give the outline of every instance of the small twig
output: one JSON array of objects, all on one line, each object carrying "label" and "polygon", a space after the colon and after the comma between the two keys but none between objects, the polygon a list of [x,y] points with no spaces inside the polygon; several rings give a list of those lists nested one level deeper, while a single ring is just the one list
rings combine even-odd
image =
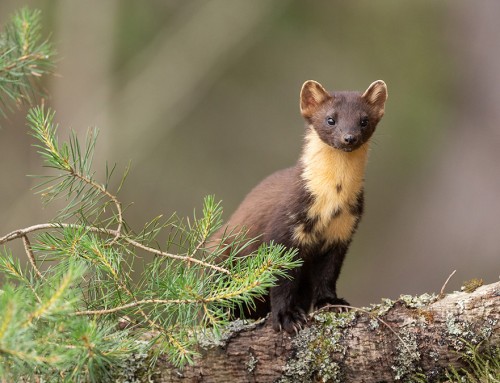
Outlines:
[{"label": "small twig", "polygon": [[106,188],[106,187],[98,183],[76,170],[74,165],[71,164],[68,159],[60,153],[59,149],[50,137],[50,130],[46,119],[41,132],[42,140],[50,152],[58,157],[63,163],[62,169],[69,173],[73,177],[77,178],[90,186],[109,198],[116,207],[117,215],[117,227],[114,231],[114,237],[109,245],[112,246],[120,237],[122,233],[123,221],[122,207],[116,196],[110,193]]},{"label": "small twig", "polygon": [[[203,241],[199,241],[199,242],[195,248],[191,253],[189,256],[191,257],[195,256],[195,255],[204,245],[206,241],[206,239],[201,240]],[[190,266],[189,262],[188,261],[188,266]]]},{"label": "small twig", "polygon": [[440,297],[444,296],[444,291],[449,281],[456,272],[458,270],[454,270],[448,277],[442,287],[440,291]]},{"label": "small twig", "polygon": [[137,300],[121,306],[114,307],[109,309],[94,310],[78,311],[73,314],[77,316],[92,315],[103,315],[112,313],[140,306],[146,304],[180,304],[197,303],[197,300],[173,300],[151,299],[144,300]]},{"label": "small twig", "polygon": [[[120,306],[107,309],[95,310],[91,310],[75,312],[75,315],[102,315],[112,313],[147,304],[193,304],[197,303],[205,305],[207,303],[225,299],[229,299],[235,296],[242,294],[245,290],[241,289],[230,293],[217,295],[205,298],[201,297],[196,299],[172,299],[168,300],[162,299],[152,299],[136,300],[130,290],[120,284],[120,286],[134,301]],[[247,289],[253,288],[257,286],[257,283],[252,283]]]},{"label": "small twig", "polygon": [[[145,301],[138,301],[130,289],[118,278],[116,281],[121,289],[134,301],[128,304],[131,307],[138,307],[138,311],[141,316],[151,325],[151,327],[156,329],[167,336],[172,344],[175,345],[180,353],[187,353],[186,348],[168,331],[162,326],[148,316],[148,314],[139,306]],[[173,300],[168,303],[182,303],[182,300]],[[118,309],[123,309],[123,306],[115,308]],[[102,309],[100,314],[105,314],[107,313],[102,311]],[[169,302],[165,299],[163,303]],[[79,315],[84,315],[83,313]]]},{"label": "small twig", "polygon": [[196,263],[202,266],[216,270],[225,274],[230,275],[230,272],[226,269],[203,261],[192,257],[167,253],[157,249],[142,245],[142,244],[129,238],[125,237],[124,240],[128,243],[137,248],[140,248],[151,253],[163,256],[166,256],[170,258],[185,261]]},{"label": "small twig", "polygon": [[29,239],[26,234],[22,236],[23,244],[29,260],[36,274],[40,279],[44,280],[44,278],[37,266],[36,263],[35,257],[33,252],[31,246]]},{"label": "small twig", "polygon": [[[14,231],[0,238],[0,245],[9,241],[20,238],[31,232],[57,228],[82,228],[91,232],[114,236],[116,239],[120,234],[118,231],[90,226],[85,226],[73,224],[61,223],[46,223],[32,226]],[[203,261],[192,257],[168,253],[157,249],[146,246],[128,237],[122,237],[123,240],[133,246],[154,254],[167,257],[178,260],[192,262],[211,269],[230,275],[230,272],[226,269]]]},{"label": "small twig", "polygon": [[84,182],[97,189],[102,193],[108,197],[113,203],[115,205],[118,217],[118,222],[116,230],[114,230],[115,235],[111,242],[109,246],[113,245],[116,241],[120,238],[123,225],[123,217],[121,205],[116,196],[112,194],[103,186],[99,184],[77,172],[72,168],[71,169],[70,173],[77,178],[78,178]]},{"label": "small twig", "polygon": [[21,238],[26,235],[32,232],[43,230],[53,229],[58,228],[84,228],[89,231],[101,233],[111,235],[116,235],[115,231],[111,230],[94,227],[90,227],[79,225],[74,224],[58,223],[45,223],[31,226],[26,228],[16,230],[0,238],[0,245],[13,240]]}]

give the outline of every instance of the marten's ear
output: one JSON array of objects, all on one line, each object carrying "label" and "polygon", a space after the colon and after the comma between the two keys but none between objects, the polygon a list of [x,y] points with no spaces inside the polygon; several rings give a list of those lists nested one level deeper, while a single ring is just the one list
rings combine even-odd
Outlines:
[{"label": "marten's ear", "polygon": [[385,102],[388,96],[387,87],[384,81],[378,80],[371,84],[361,97],[366,100],[370,105],[372,105],[374,109],[378,114],[381,119],[384,113]]},{"label": "marten's ear", "polygon": [[332,98],[322,86],[318,82],[311,80],[304,82],[301,90],[300,97],[300,108],[302,116],[306,118],[310,118],[318,107],[320,105],[325,101]]}]

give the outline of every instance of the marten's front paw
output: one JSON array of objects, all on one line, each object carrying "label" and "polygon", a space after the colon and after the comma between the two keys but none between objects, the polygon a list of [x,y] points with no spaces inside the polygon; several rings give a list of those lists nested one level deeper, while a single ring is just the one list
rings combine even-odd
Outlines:
[{"label": "marten's front paw", "polygon": [[349,311],[349,307],[350,305],[347,301],[342,298],[330,297],[326,298],[323,298],[316,301],[314,305],[314,310],[317,310],[323,308],[323,307],[332,306],[330,311],[341,312],[345,312]]},{"label": "marten's front paw", "polygon": [[278,332],[284,330],[290,334],[297,334],[299,330],[301,330],[307,321],[307,316],[304,310],[300,308],[292,308],[294,309],[281,310],[276,313],[272,312],[273,329]]}]

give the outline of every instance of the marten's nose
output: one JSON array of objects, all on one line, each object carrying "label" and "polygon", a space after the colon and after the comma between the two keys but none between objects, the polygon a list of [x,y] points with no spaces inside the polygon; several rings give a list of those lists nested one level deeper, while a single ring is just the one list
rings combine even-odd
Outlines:
[{"label": "marten's nose", "polygon": [[358,137],[351,134],[347,134],[343,136],[343,139],[346,144],[353,145],[357,143],[358,141]]}]

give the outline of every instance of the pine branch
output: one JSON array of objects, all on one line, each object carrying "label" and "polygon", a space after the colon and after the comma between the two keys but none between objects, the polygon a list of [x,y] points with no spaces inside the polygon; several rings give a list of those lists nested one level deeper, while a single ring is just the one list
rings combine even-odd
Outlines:
[{"label": "pine branch", "polygon": [[[29,233],[51,229],[65,228],[76,229],[80,229],[91,232],[113,236],[115,238],[122,235],[118,231],[99,227],[78,225],[79,224],[55,223],[44,223],[16,230],[10,233],[0,237],[0,245],[4,244],[13,240],[25,237]],[[152,247],[146,246],[140,243],[140,242],[128,237],[122,237],[123,241],[135,247],[146,251],[153,254],[181,261],[197,264],[204,267],[209,268],[222,273],[231,274],[228,270],[222,267],[192,257],[165,252]]]},{"label": "pine branch", "polygon": [[[54,174],[46,175],[39,189],[46,204],[57,198],[66,198],[67,204],[54,223],[44,223],[16,230],[0,238],[0,245],[21,238],[31,267],[28,278],[12,257],[0,258],[0,271],[20,283],[36,303],[20,322],[24,324],[18,331],[28,328],[36,328],[57,317],[66,325],[79,318],[85,325],[94,320],[99,324],[112,320],[118,315],[129,317],[137,336],[152,329],[158,334],[153,341],[155,354],[165,353],[176,366],[191,362],[196,355],[196,339],[201,334],[211,333],[216,336],[229,319],[231,307],[245,305],[249,306],[291,268],[299,266],[300,262],[294,260],[294,252],[273,244],[260,247],[253,257],[237,257],[238,253],[255,241],[245,238],[245,233],[230,233],[219,243],[212,243],[209,238],[222,224],[222,207],[211,196],[204,200],[201,218],[194,215],[194,220],[178,220],[175,215],[162,224],[159,217],[146,224],[138,236],[127,228],[119,199],[109,188],[112,171],[107,170],[104,184],[95,180],[92,162],[97,136],[97,131],[90,131],[83,146],[73,132],[68,143],[58,141],[54,112],[37,106],[27,114],[31,133],[38,141],[36,146],[46,165],[54,170]],[[47,364],[53,354],[55,358],[51,363],[53,371],[67,371],[67,362],[56,347],[42,356],[38,351],[32,353],[30,368],[38,368],[44,357]],[[139,282],[134,281],[132,274],[138,250],[154,255],[153,261],[145,267]],[[77,346],[95,356],[95,363],[107,365],[98,348],[85,341],[85,345]],[[158,249],[155,238],[163,231],[169,232],[165,251]],[[10,355],[8,365],[17,366],[16,354],[5,352]],[[216,262],[226,250],[230,252],[229,257],[221,263]],[[64,294],[76,287],[79,296],[69,297]],[[71,342],[63,341],[65,350],[74,349]],[[27,371],[18,366],[20,371],[11,376],[21,377]],[[87,366],[81,364],[74,370],[80,374]],[[176,246],[177,254],[167,250],[169,246]],[[83,267],[80,277],[72,275]],[[0,377],[11,374],[0,370]],[[47,344],[47,340],[36,339],[41,344]],[[17,350],[13,346],[4,350]],[[67,376],[80,376],[73,372]],[[17,355],[27,352],[20,349]],[[65,336],[73,336],[71,330]],[[51,285],[49,296],[46,290]],[[128,350],[134,349],[131,343]]]},{"label": "pine branch", "polygon": [[103,377],[109,374],[109,368],[126,356],[140,349],[133,339],[127,340],[125,337],[130,335],[128,331],[117,333],[115,324],[111,325],[105,321],[98,323],[69,315],[78,299],[76,287],[85,269],[79,264],[73,263],[60,278],[54,275],[43,285],[34,285],[40,295],[39,303],[34,302],[32,292],[24,285],[14,286],[8,283],[4,284],[0,296],[0,375],[4,381],[36,381],[35,371],[47,380],[54,381],[75,381],[70,376],[78,377],[80,381],[95,380],[97,376]]},{"label": "pine branch", "polygon": [[4,32],[0,33],[0,95],[0,115],[5,115],[5,109],[11,109],[11,104],[19,105],[23,103],[31,103],[39,88],[39,81],[42,76],[52,73],[54,51],[48,41],[41,38],[40,12],[24,8],[12,16],[11,21],[4,27]]},{"label": "pine branch", "polygon": [[[118,193],[123,185],[128,169],[122,178],[116,192],[112,192],[110,186],[115,167],[106,167],[104,183],[96,180],[93,161],[98,134],[97,129],[89,130],[84,143],[72,131],[68,142],[59,142],[57,135],[58,126],[54,122],[55,113],[42,107],[31,108],[27,117],[31,135],[37,140],[36,147],[46,166],[53,170],[37,188],[46,204],[57,198],[65,199],[65,206],[53,221],[23,228],[0,237],[0,246],[21,239],[29,262],[24,268],[6,247],[0,258],[0,275],[7,279],[0,293],[0,379],[10,381],[32,381],[41,378],[48,381],[103,381],[114,373],[109,367],[123,365],[134,351],[145,353],[145,347],[154,344],[153,359],[163,352],[177,366],[191,362],[196,355],[195,341],[201,334],[217,336],[221,327],[228,323],[230,310],[236,305],[253,305],[253,299],[259,297],[290,269],[299,265],[294,259],[294,252],[272,244],[259,248],[254,257],[236,258],[237,254],[255,240],[245,238],[245,233],[231,233],[219,243],[210,243],[211,235],[222,226],[222,207],[210,196],[204,202],[201,217],[194,216],[193,220],[181,220],[174,215],[164,222],[157,218],[146,224],[138,236],[128,228]],[[17,13],[0,37],[0,112],[12,103],[31,102],[36,93],[35,82],[41,76],[51,72],[53,52],[49,43],[40,40],[39,12],[24,9]],[[137,282],[132,276],[138,257],[137,251],[150,253],[154,257]],[[116,328],[116,315],[126,316],[134,326],[133,336]],[[144,337],[152,329],[158,334],[150,342],[138,341],[136,337]],[[168,235],[162,250],[155,240],[163,231]],[[217,261],[224,252],[230,252],[229,258],[221,263]]]},{"label": "pine branch", "polygon": [[36,264],[35,256],[33,253],[29,239],[25,234],[22,238],[26,254],[28,255],[28,258],[37,276],[41,279],[43,279],[43,276],[38,268]]},{"label": "pine branch", "polygon": [[32,325],[33,321],[41,317],[50,313],[59,302],[63,301],[61,298],[65,293],[68,288],[72,282],[76,279],[75,274],[75,270],[70,269],[67,273],[62,279],[58,287],[49,298],[46,302],[42,302],[38,308],[30,314],[24,322],[23,327],[27,326]]}]

